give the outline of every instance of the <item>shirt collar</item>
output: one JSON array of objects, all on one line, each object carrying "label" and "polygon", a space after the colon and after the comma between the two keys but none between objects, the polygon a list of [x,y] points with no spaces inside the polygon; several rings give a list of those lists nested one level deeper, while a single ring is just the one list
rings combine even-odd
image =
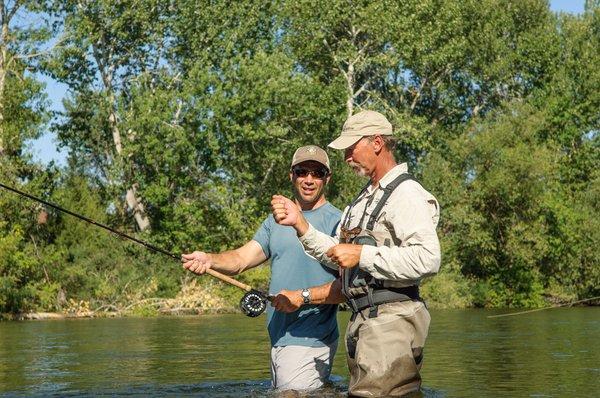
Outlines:
[{"label": "shirt collar", "polygon": [[[379,182],[379,188],[384,188],[390,183],[397,177],[402,174],[408,173],[408,166],[406,162],[397,165],[390,170],[383,176]],[[369,194],[370,194],[375,190],[371,184],[367,189]]]}]

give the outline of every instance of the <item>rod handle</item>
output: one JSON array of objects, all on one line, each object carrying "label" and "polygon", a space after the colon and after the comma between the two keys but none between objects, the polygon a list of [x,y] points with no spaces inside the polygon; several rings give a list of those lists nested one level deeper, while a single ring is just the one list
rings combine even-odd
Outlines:
[{"label": "rod handle", "polygon": [[243,290],[247,291],[251,291],[252,287],[241,282],[228,276],[209,268],[206,272],[207,273],[216,278],[242,289]]}]

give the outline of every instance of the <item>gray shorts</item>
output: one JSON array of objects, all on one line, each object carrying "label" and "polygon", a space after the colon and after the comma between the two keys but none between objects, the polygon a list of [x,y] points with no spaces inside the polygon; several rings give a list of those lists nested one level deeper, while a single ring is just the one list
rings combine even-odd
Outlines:
[{"label": "gray shorts", "polygon": [[291,346],[280,346],[271,348],[271,365],[272,387],[280,390],[299,390],[314,389],[322,387],[329,378],[338,342],[337,339],[332,345],[323,347]]}]

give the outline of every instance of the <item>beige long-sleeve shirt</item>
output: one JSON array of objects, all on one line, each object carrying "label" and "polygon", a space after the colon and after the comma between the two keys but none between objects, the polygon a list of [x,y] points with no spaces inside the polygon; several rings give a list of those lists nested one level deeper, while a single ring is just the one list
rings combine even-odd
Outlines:
[{"label": "beige long-sleeve shirt", "polygon": [[[407,180],[400,184],[393,192],[383,207],[375,224],[374,231],[386,229],[392,235],[392,247],[363,245],[358,266],[378,279],[394,282],[394,286],[406,286],[419,283],[424,277],[438,273],[441,259],[440,246],[436,231],[440,211],[438,201],[418,183],[412,180]],[[379,187],[369,186],[364,192],[352,208],[346,207],[335,237],[331,237],[318,231],[310,225],[308,230],[300,239],[307,253],[333,268],[338,268],[325,254],[331,247],[339,243],[340,229],[350,210],[349,229],[356,228],[363,218],[361,228],[365,228],[370,215],[378,203],[384,191],[378,187],[384,188],[401,174],[408,172],[407,163],[402,163],[391,170],[380,180]]]}]

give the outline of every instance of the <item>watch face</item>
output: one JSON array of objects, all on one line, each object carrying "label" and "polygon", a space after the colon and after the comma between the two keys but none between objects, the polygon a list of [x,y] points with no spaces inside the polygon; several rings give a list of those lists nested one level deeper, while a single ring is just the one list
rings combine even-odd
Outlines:
[{"label": "watch face", "polygon": [[301,295],[305,304],[308,304],[310,300],[310,291],[308,290],[303,290],[301,293]]}]

